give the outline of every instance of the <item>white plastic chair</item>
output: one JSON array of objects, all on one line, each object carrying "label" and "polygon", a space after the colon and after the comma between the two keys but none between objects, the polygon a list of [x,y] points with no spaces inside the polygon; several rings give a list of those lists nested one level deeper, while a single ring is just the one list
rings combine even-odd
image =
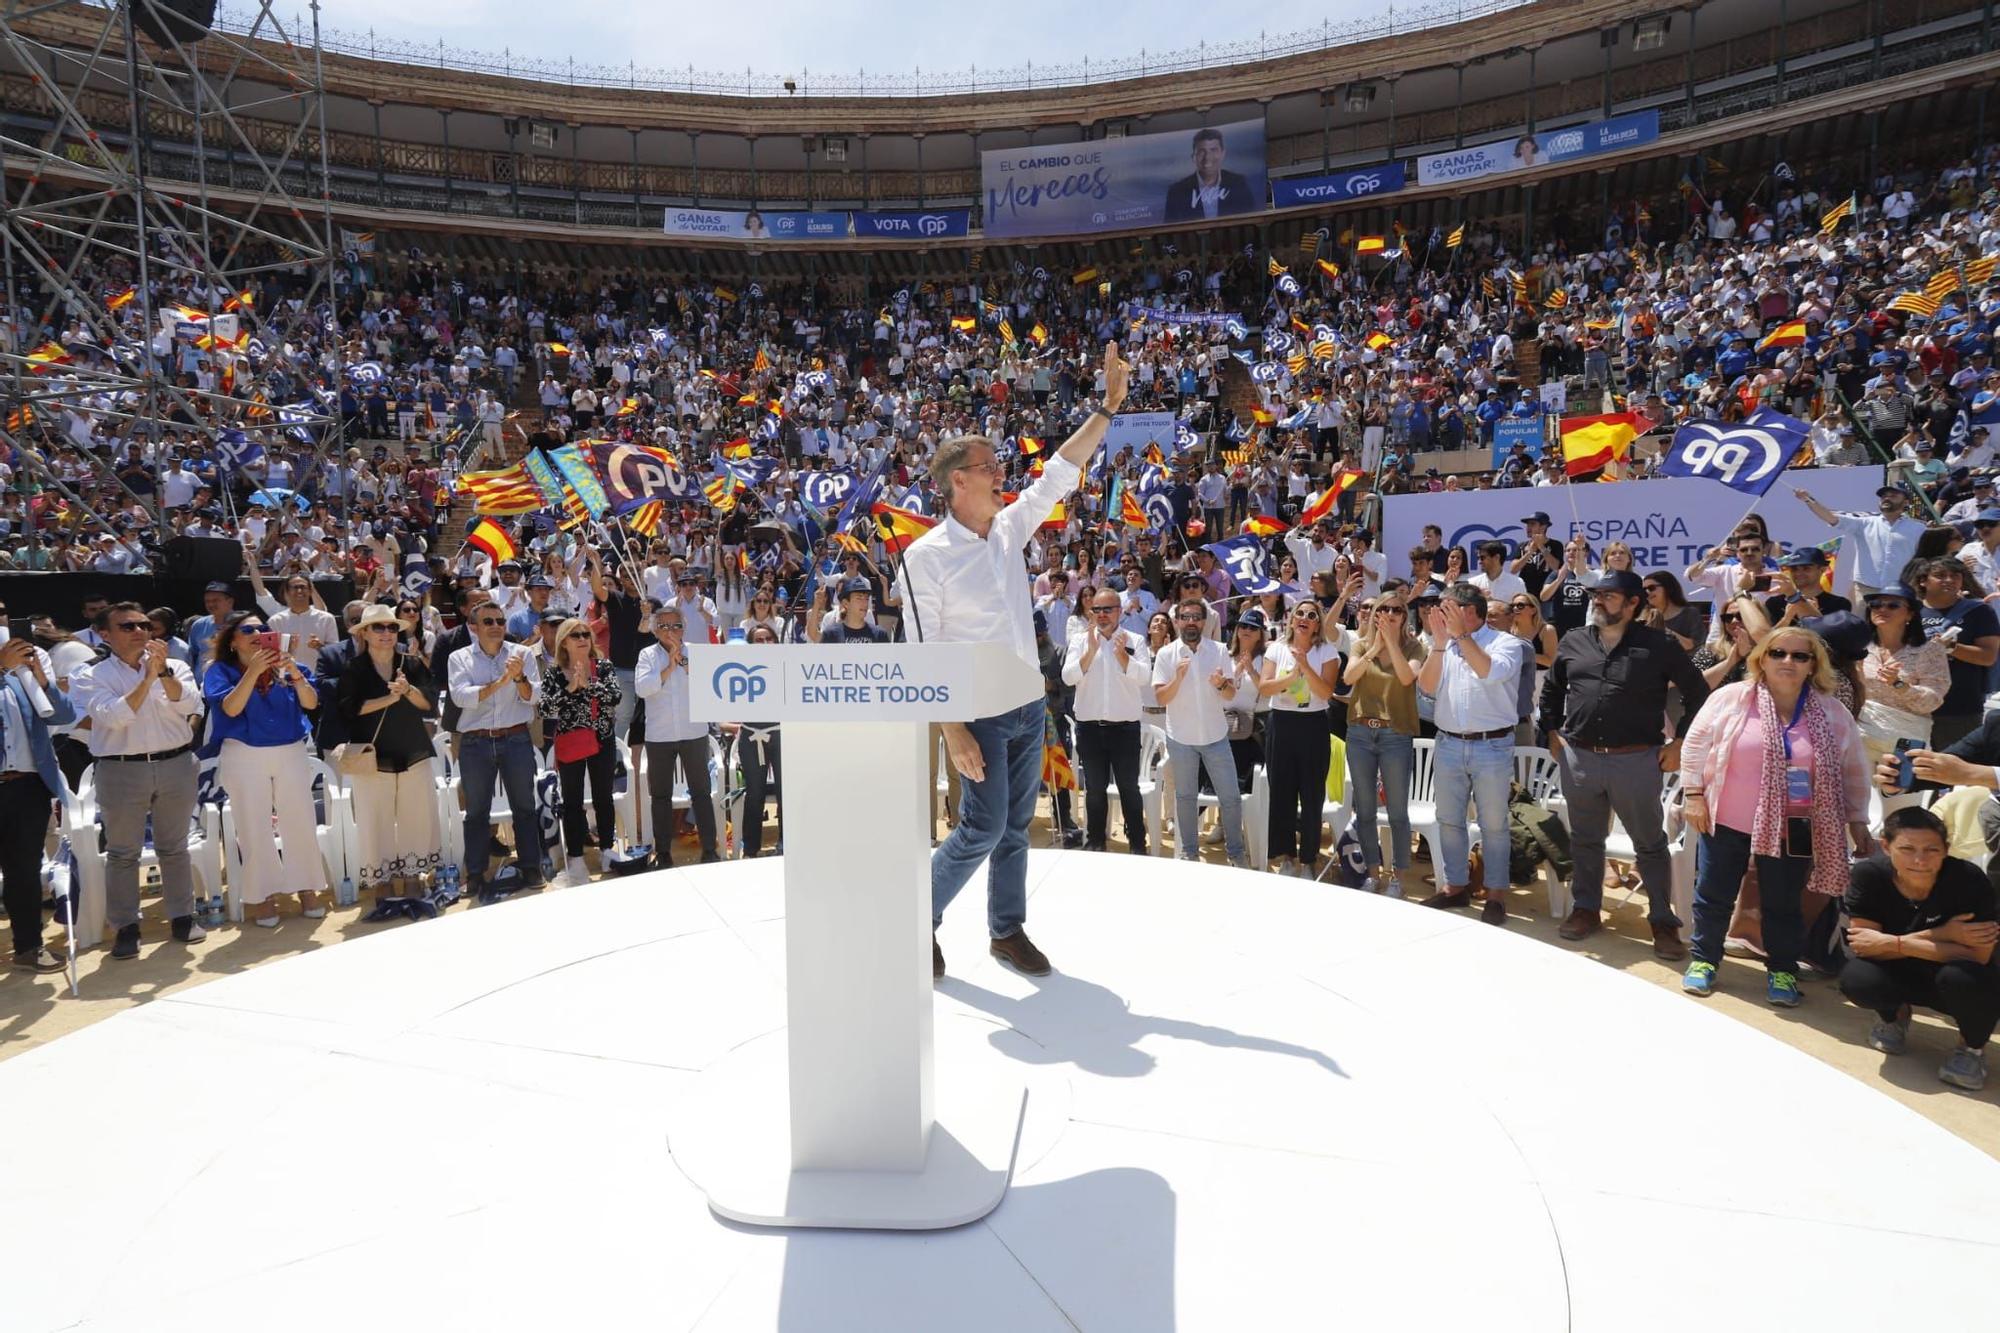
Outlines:
[{"label": "white plastic chair", "polygon": [[[1681,779],[1677,770],[1663,774],[1662,796],[1663,822],[1667,836],[1671,873],[1671,898],[1674,909],[1684,923],[1691,925],[1695,887],[1696,837],[1686,826],[1681,805]],[[1606,860],[1635,860],[1636,854],[1631,835],[1614,816],[1605,844]],[[1566,916],[1574,904],[1567,884],[1554,874],[1553,867],[1545,866],[1544,873],[1549,885],[1551,915],[1558,917]],[[1565,806],[1561,807],[1566,827],[1569,815]]]},{"label": "white plastic chair", "polygon": [[[1142,747],[1141,797],[1151,849],[1156,855],[1175,856],[1179,847],[1167,848],[1164,833],[1164,809],[1165,765],[1172,761],[1166,754],[1164,739],[1157,742],[1149,735]],[[1251,791],[1241,798],[1241,816],[1244,822],[1244,845],[1246,862],[1253,868],[1264,868],[1268,862],[1268,823],[1270,802],[1267,778],[1263,764],[1253,767]],[[1197,823],[1201,811],[1219,808],[1219,797],[1211,792],[1197,792]],[[1158,756],[1159,769],[1148,767],[1154,752]],[[1181,834],[1177,828],[1176,843]]]},{"label": "white plastic chair", "polygon": [[[104,853],[102,821],[95,790],[96,764],[85,770],[74,792],[65,791],[60,802],[59,832],[68,840],[78,866],[71,900],[75,919],[71,926],[80,949],[104,943],[105,925],[106,858]],[[212,806],[197,804],[188,846],[197,903],[220,892],[221,881]],[[157,852],[149,839],[142,851],[139,869],[142,878],[149,867],[158,870]],[[205,760],[198,771],[211,779],[215,760]]]}]

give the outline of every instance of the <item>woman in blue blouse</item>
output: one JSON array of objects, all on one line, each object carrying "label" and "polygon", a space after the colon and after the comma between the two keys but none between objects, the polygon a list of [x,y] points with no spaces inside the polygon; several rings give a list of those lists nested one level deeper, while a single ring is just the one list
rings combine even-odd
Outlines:
[{"label": "woman in blue blouse", "polygon": [[[245,611],[232,614],[212,643],[212,658],[203,675],[203,696],[209,710],[209,730],[202,754],[218,756],[217,777],[230,802],[244,881],[238,891],[246,913],[258,927],[276,927],[279,918],[272,894],[297,891],[304,917],[316,919],[327,915],[319,897],[328,884],[318,841],[306,742],[309,726],[306,712],[319,704],[311,673],[285,653],[260,646],[253,637],[267,630],[261,614]],[[282,854],[271,831],[275,813]]]}]

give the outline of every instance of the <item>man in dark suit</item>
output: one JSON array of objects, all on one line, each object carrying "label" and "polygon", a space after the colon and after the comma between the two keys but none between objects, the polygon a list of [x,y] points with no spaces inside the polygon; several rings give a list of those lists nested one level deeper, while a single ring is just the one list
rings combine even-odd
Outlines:
[{"label": "man in dark suit", "polygon": [[1221,131],[1204,127],[1195,134],[1192,147],[1193,173],[1169,186],[1164,203],[1164,221],[1169,223],[1192,221],[1248,212],[1262,207],[1262,200],[1253,197],[1248,181],[1243,175],[1223,170],[1225,146]]},{"label": "man in dark suit", "polygon": [[320,649],[314,668],[314,675],[320,694],[321,702],[315,725],[315,741],[324,755],[351,738],[337,701],[341,676],[354,660],[357,646],[354,636],[355,628],[367,605],[363,600],[348,601],[343,610],[344,639]]}]

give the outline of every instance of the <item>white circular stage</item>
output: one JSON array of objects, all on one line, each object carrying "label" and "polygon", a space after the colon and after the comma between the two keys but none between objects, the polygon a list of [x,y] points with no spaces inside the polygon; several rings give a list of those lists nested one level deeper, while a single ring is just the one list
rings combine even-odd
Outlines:
[{"label": "white circular stage", "polygon": [[984,1041],[1021,1065],[1030,1093],[1011,1189],[983,1221],[934,1232],[763,1231],[719,1220],[668,1153],[668,1112],[710,1066],[783,1025],[781,890],[775,861],[682,869],[463,912],[262,967],[155,1001],[0,1064],[0,1105],[33,1155],[9,1154],[0,1223],[9,1331],[443,1329],[1108,1331],[1349,1328],[1685,1330],[1690,1318],[1756,1326],[1885,1327],[1915,1308],[1945,1327],[1987,1320],[2000,1252],[2000,1164],[1838,1071],[1693,1002],[1471,918],[1270,876],[1115,855],[1035,852],[1030,928],[1060,970],[1041,982],[1018,977],[986,956],[981,876],[951,912],[941,936],[952,974],[938,991],[939,1079],[950,1076],[949,1042]]}]

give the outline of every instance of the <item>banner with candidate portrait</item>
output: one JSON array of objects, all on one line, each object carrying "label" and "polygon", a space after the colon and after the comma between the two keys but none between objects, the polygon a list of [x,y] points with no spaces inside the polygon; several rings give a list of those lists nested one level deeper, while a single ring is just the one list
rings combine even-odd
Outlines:
[{"label": "banner with candidate portrait", "polygon": [[1184,223],[1264,211],[1267,197],[1264,125],[1260,118],[1115,139],[986,150],[981,155],[984,233],[993,238],[1063,235]]},{"label": "banner with candidate portrait", "polygon": [[1354,170],[1309,177],[1271,178],[1272,204],[1278,208],[1315,205],[1392,193],[1401,190],[1406,185],[1406,166],[1399,160]]},{"label": "banner with candidate portrait", "polygon": [[852,232],[857,237],[892,237],[921,240],[940,238],[961,238],[968,235],[970,215],[969,209],[936,209],[920,211],[857,211],[852,214]]},{"label": "banner with candidate portrait", "polygon": [[1659,138],[1659,111],[1651,109],[1607,119],[1419,157],[1417,161],[1417,181],[1420,186],[1460,184],[1561,162],[1627,149],[1649,143]]},{"label": "banner with candidate portrait", "polygon": [[[1555,519],[1549,535],[1560,544],[1581,534],[1598,562],[1609,542],[1622,542],[1632,550],[1636,571],[1668,570],[1677,574],[1716,546],[1726,544],[1751,502],[1717,478],[1677,477],[1593,484],[1393,495],[1383,499],[1383,551],[1406,551],[1421,543],[1426,524],[1441,527],[1444,547],[1466,547],[1497,539],[1514,552],[1525,538],[1522,517],[1543,510]],[[1873,513],[1885,470],[1879,464],[1788,472],[1785,476],[1833,511]],[[1777,486],[1753,503],[1781,549],[1820,544],[1835,534],[1832,528],[1812,513],[1788,486]],[[1851,549],[1836,566],[1836,588],[1851,576]]]},{"label": "banner with candidate portrait", "polygon": [[671,207],[665,210],[664,230],[667,235],[758,241],[824,240],[845,239],[849,234],[849,215],[844,212],[816,212],[708,209],[688,207]]}]

